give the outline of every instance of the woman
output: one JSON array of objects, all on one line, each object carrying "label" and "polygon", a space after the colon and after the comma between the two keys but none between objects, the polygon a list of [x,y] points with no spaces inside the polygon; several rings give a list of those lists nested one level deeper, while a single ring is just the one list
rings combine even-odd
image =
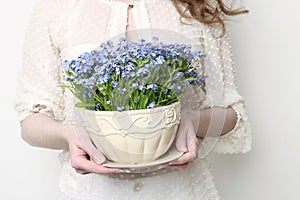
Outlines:
[{"label": "woman", "polygon": [[[133,1],[101,0],[38,0],[34,8],[24,46],[24,64],[20,78],[21,84],[16,104],[21,126],[22,136],[30,145],[53,149],[63,150],[59,157],[62,164],[61,175],[59,179],[59,190],[58,199],[151,199],[220,199],[213,180],[208,161],[205,156],[214,144],[213,150],[222,153],[243,153],[251,150],[251,135],[245,112],[243,98],[239,95],[236,84],[230,44],[223,17],[227,15],[243,14],[247,11],[231,11],[225,7],[221,0],[212,1],[172,0],[140,0]],[[63,60],[73,58],[81,52],[91,50],[97,45],[115,36],[125,34],[128,40],[134,39],[139,34],[139,30],[153,30],[162,29],[172,32],[180,33],[193,41],[194,45],[203,48],[211,62],[205,70],[209,76],[205,84],[205,98],[201,103],[199,112],[184,112],[176,140],[176,148],[184,153],[179,159],[171,162],[168,167],[151,173],[125,175],[121,169],[107,168],[95,163],[103,163],[106,159],[92,144],[85,133],[79,137],[73,106],[72,96],[69,92],[58,86],[63,80],[61,65]],[[205,138],[200,146],[196,137]]]}]

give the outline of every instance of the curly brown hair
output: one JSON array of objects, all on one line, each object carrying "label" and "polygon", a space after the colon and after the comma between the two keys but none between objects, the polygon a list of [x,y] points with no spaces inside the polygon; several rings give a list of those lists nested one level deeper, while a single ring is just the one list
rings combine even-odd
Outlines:
[{"label": "curly brown hair", "polygon": [[[217,24],[221,25],[224,35],[225,29],[225,16],[232,16],[236,15],[245,14],[249,12],[248,10],[242,9],[232,9],[225,5],[225,3],[221,0],[213,0],[215,1],[207,0],[173,0],[173,2],[175,6],[181,17],[182,18],[193,18],[199,21],[200,22],[207,24]],[[216,5],[212,5],[213,2]]]}]

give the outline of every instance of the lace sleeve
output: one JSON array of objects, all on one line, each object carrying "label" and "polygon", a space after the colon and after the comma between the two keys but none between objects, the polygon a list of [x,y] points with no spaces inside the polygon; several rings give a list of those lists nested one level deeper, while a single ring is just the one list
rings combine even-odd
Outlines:
[{"label": "lace sleeve", "polygon": [[18,113],[19,122],[23,120],[31,114],[39,112],[43,113],[56,120],[62,120],[63,100],[63,89],[59,87],[60,77],[61,77],[60,70],[60,60],[58,48],[56,48],[52,41],[51,34],[51,25],[54,20],[53,5],[50,0],[37,0],[33,9],[24,41],[22,67],[19,76],[19,85],[15,102],[15,108]]},{"label": "lace sleeve", "polygon": [[200,156],[206,154],[212,146],[214,152],[223,153],[244,153],[250,151],[252,142],[251,131],[246,112],[244,99],[239,93],[237,87],[234,63],[229,34],[227,33],[221,38],[217,39],[217,44],[215,48],[212,52],[220,52],[219,55],[212,57],[219,57],[220,61],[220,65],[217,66],[224,66],[218,72],[224,75],[218,80],[213,80],[214,84],[210,85],[215,85],[222,82],[221,86],[217,86],[222,88],[222,91],[218,92],[215,92],[216,88],[214,89],[207,89],[215,91],[210,93],[208,97],[213,97],[213,100],[206,101],[206,106],[204,102],[203,107],[210,107],[209,102],[214,102],[214,99],[223,99],[220,101],[216,101],[213,105],[225,107],[231,106],[237,114],[238,118],[237,122],[234,128],[229,132],[217,138],[213,137],[206,137],[202,142],[202,146],[207,147],[198,153]]},{"label": "lace sleeve", "polygon": [[237,122],[234,128],[229,132],[221,136],[217,144],[214,149],[217,153],[243,153],[247,152],[251,150],[251,145],[252,141],[250,125],[248,119],[246,111],[245,106],[244,98],[239,94],[236,79],[235,68],[234,64],[230,38],[228,32],[220,41],[220,46],[222,54],[221,56],[223,60],[223,74],[225,94],[225,101],[227,105],[232,107],[236,112],[238,117]]},{"label": "lace sleeve", "polygon": [[236,112],[238,117],[237,122],[234,128],[228,133],[220,137],[220,138],[214,150],[219,153],[243,153],[247,152],[251,150],[251,145],[252,141],[250,125],[248,119],[245,107],[245,102],[243,97],[239,93],[236,80],[235,66],[234,64],[230,38],[227,32],[220,41],[220,45],[223,61],[223,70],[225,94],[226,104],[232,107]]}]

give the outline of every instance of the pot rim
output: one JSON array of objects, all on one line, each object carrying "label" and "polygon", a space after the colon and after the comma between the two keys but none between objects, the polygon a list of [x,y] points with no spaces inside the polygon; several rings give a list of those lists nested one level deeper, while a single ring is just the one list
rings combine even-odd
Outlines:
[{"label": "pot rim", "polygon": [[166,106],[162,106],[150,109],[129,110],[125,111],[98,111],[90,110],[85,108],[81,108],[80,111],[83,112],[84,112],[89,115],[127,115],[136,115],[147,114],[151,114],[161,112],[166,110],[170,108],[179,108],[179,110],[181,105],[180,101],[178,101]]}]

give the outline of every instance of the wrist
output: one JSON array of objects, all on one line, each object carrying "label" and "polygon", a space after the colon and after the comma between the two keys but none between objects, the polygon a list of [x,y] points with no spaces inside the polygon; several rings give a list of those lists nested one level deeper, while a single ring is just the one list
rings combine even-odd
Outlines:
[{"label": "wrist", "polygon": [[224,135],[232,131],[238,122],[238,113],[230,106],[226,108],[226,119],[224,123],[223,132],[222,130],[222,135]]},{"label": "wrist", "polygon": [[74,125],[62,125],[61,130],[62,128],[62,139],[66,145],[65,145],[66,147],[64,148],[68,149],[69,147],[69,145],[71,142],[72,139],[73,141],[74,129],[75,128]]},{"label": "wrist", "polygon": [[199,125],[199,135],[202,137],[206,136],[210,136],[214,137],[223,135],[229,132],[234,128],[237,123],[237,119],[238,119],[236,111],[230,106],[223,108],[225,107],[220,107],[214,106],[216,107],[212,107],[202,110],[201,111],[201,115]]}]

